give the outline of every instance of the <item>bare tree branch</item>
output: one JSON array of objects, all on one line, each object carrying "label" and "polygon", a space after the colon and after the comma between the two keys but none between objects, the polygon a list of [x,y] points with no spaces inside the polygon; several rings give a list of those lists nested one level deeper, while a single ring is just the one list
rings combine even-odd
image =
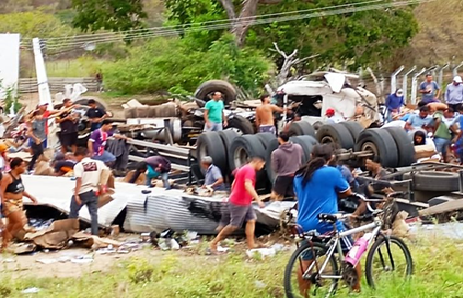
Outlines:
[{"label": "bare tree branch", "polygon": [[319,56],[319,54],[316,54],[314,55],[300,59],[296,59],[291,62],[293,65],[298,64],[299,64],[310,59],[312,59]]},{"label": "bare tree branch", "polygon": [[[238,19],[235,23],[233,27],[231,33],[235,34],[236,40],[237,45],[242,46],[244,43],[245,38],[248,27],[254,22],[256,15],[257,7],[259,0],[243,0],[243,5]],[[230,1],[232,0],[227,0]]]},{"label": "bare tree branch", "polygon": [[229,18],[230,19],[235,19],[236,17],[234,9],[234,6],[232,0],[219,0],[225,10],[226,11]]}]

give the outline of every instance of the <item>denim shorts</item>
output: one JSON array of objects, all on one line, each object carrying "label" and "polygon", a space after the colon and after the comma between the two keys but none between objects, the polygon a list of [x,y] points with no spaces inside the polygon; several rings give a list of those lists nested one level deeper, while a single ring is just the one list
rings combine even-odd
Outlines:
[{"label": "denim shorts", "polygon": [[116,157],[111,153],[107,151],[104,151],[102,155],[95,155],[91,158],[95,160],[99,160],[105,163],[113,162],[116,161]]}]

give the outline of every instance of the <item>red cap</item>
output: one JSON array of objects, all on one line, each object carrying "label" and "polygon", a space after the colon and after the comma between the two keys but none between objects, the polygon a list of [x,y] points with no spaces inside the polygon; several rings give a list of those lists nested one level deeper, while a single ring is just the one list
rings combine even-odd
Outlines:
[{"label": "red cap", "polygon": [[326,111],[326,115],[335,115],[335,110],[332,108],[328,108]]}]

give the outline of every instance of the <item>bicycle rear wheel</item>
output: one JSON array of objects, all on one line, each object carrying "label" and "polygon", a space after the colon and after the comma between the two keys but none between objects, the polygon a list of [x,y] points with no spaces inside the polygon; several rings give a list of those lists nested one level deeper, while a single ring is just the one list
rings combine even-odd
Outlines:
[{"label": "bicycle rear wheel", "polygon": [[375,241],[368,253],[365,270],[367,281],[370,287],[375,288],[375,285],[383,280],[386,282],[390,282],[394,278],[407,279],[413,272],[413,261],[409,249],[403,240],[393,236],[390,237],[390,249],[387,248],[387,239],[382,236]]},{"label": "bicycle rear wheel", "polygon": [[[335,293],[338,285],[338,279],[323,279],[319,278],[318,270],[320,269],[327,258],[327,247],[320,243],[313,243],[313,252],[309,243],[305,242],[292,254],[284,273],[284,279],[283,284],[287,298],[302,298],[311,296],[318,297],[326,297]],[[328,261],[327,265],[323,272],[324,276],[339,276],[337,260],[332,255]],[[316,280],[316,284],[312,283]]]}]

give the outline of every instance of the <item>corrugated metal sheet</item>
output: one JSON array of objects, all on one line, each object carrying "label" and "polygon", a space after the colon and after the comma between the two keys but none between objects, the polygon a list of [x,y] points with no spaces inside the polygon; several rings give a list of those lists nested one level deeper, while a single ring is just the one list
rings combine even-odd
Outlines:
[{"label": "corrugated metal sheet", "polygon": [[[148,232],[152,231],[161,232],[167,228],[171,228],[178,232],[186,230],[195,231],[201,234],[215,234],[221,214],[221,207],[226,204],[220,199],[193,196],[185,194],[178,190],[165,190],[161,188],[150,188],[151,194],[143,194],[141,190],[146,190],[147,186],[139,186],[132,184],[116,182],[116,188],[113,201],[98,209],[98,221],[101,226],[109,227],[122,210],[127,207],[127,213],[124,225],[125,230],[131,232]],[[39,204],[56,208],[62,212],[69,213],[71,196],[75,183],[70,178],[60,177],[24,175],[23,180],[26,190],[38,199]],[[258,222],[271,226],[278,225],[281,212],[292,206],[295,202],[285,202],[281,203],[273,203],[262,209],[255,206]],[[83,207],[80,213],[79,218],[90,223],[90,217],[87,207]],[[26,197],[23,202],[27,205],[33,205]]]}]

